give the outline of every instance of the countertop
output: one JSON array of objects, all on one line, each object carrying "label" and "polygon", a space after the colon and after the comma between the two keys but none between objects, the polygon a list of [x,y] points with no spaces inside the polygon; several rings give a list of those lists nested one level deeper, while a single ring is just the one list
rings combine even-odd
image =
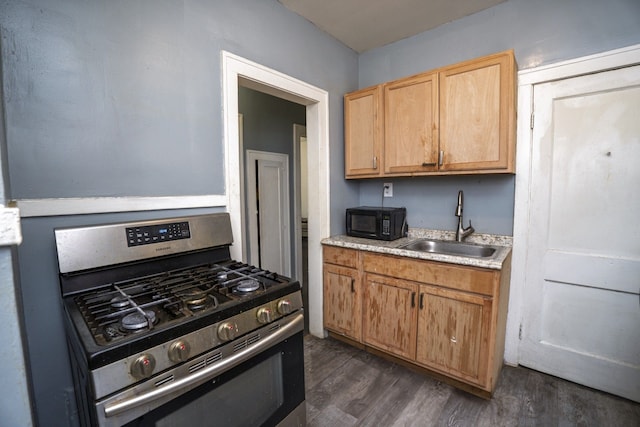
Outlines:
[{"label": "countertop", "polygon": [[424,238],[438,240],[455,240],[455,232],[449,231],[422,229],[409,229],[408,237],[402,238],[392,241],[386,241],[352,237],[344,235],[331,236],[320,241],[324,245],[341,247],[412,258],[443,262],[498,270],[502,269],[503,262],[511,252],[512,244],[512,236],[506,236],[474,233],[466,238],[463,242],[493,246],[498,250],[491,258],[481,258],[433,253],[401,249],[400,247],[414,240]]}]

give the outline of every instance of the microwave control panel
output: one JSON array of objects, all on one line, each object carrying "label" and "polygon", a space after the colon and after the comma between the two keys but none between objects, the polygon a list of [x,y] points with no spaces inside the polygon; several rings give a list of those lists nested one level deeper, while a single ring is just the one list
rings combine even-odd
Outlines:
[{"label": "microwave control panel", "polygon": [[386,215],[384,215],[382,221],[382,234],[385,235],[389,235],[390,233],[390,216]]}]

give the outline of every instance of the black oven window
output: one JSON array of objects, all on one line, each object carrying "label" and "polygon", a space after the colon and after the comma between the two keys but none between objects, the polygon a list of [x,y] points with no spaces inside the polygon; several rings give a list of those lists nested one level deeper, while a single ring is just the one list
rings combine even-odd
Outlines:
[{"label": "black oven window", "polygon": [[292,336],[215,378],[179,396],[135,420],[128,423],[125,427],[171,427],[175,426],[222,427],[275,426],[304,401],[303,333],[299,332]]},{"label": "black oven window", "polygon": [[233,427],[260,426],[283,404],[282,363],[281,353],[274,355],[218,387],[194,399],[175,411],[156,421],[155,427],[182,427],[186,425],[201,426],[218,426]]}]

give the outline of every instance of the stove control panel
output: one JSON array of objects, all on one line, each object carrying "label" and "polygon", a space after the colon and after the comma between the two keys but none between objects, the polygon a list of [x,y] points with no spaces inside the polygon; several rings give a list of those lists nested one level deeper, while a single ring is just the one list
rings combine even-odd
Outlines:
[{"label": "stove control panel", "polygon": [[144,245],[182,239],[190,238],[190,231],[189,224],[186,220],[182,222],[178,222],[156,225],[143,226],[137,227],[127,227],[126,229],[127,243],[129,247],[134,246]]}]

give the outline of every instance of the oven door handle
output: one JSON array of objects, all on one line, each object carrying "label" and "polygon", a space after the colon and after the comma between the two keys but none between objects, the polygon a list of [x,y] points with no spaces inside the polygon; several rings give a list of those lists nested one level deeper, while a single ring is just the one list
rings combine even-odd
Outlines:
[{"label": "oven door handle", "polygon": [[230,356],[215,364],[200,370],[186,377],[145,393],[112,403],[105,404],[104,411],[106,417],[114,416],[138,407],[166,397],[176,397],[182,393],[223,373],[296,333],[304,328],[304,314],[298,314],[289,322],[273,333],[241,351]]}]

